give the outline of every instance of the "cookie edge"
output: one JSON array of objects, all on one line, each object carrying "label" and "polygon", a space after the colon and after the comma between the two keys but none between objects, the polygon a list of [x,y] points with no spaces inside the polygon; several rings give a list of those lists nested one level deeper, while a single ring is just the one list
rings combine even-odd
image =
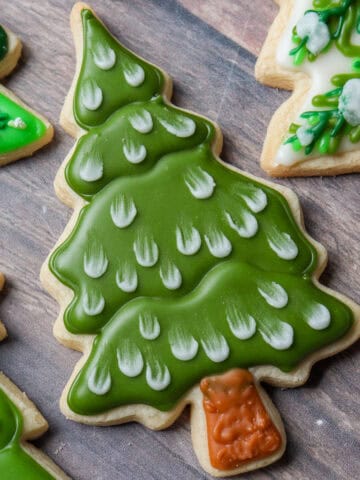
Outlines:
[{"label": "cookie edge", "polygon": [[261,168],[272,177],[315,176],[327,175],[326,176],[360,172],[360,150],[355,150],[335,155],[322,156],[302,161],[292,166],[278,165],[274,161],[277,152],[288,132],[288,127],[294,120],[293,112],[300,111],[305,97],[311,86],[311,78],[303,72],[292,72],[279,66],[276,59],[277,47],[286,27],[294,5],[294,0],[272,0],[279,6],[280,10],[270,28],[255,65],[255,77],[258,82],[271,87],[292,90],[292,94],[273,114],[268,127],[262,150],[260,161]]}]

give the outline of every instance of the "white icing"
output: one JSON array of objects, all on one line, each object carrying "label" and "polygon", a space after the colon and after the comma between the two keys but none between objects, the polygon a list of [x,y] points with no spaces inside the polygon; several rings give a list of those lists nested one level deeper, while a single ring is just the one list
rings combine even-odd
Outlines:
[{"label": "white icing", "polygon": [[116,283],[119,289],[126,293],[130,293],[135,292],[138,286],[138,276],[135,267],[134,267],[126,263],[123,267],[118,269],[116,273],[116,278],[115,276]]},{"label": "white icing", "polygon": [[89,153],[88,156],[84,157],[80,164],[79,176],[83,180],[87,182],[95,182],[103,177],[103,162],[100,154]]},{"label": "white icing", "polygon": [[159,257],[159,250],[157,245],[153,238],[147,235],[143,235],[137,239],[134,243],[133,248],[135,255],[138,264],[144,267],[150,267],[154,266],[157,262]]},{"label": "white icing", "polygon": [[144,161],[147,155],[147,151],[144,145],[137,145],[130,140],[131,141],[129,141],[123,145],[123,152],[126,158],[130,163],[134,164],[138,164]]},{"label": "white icing", "polygon": [[315,330],[322,330],[326,328],[330,325],[331,320],[331,316],[330,312],[327,307],[321,304],[317,303],[307,308],[305,312],[305,319],[309,326]]},{"label": "white icing", "polygon": [[121,372],[128,377],[132,378],[138,376],[142,372],[144,364],[143,358],[141,352],[138,347],[134,344],[125,341],[121,348],[117,348],[117,357],[118,367]]},{"label": "white icing", "polygon": [[215,188],[216,184],[212,176],[205,171],[200,167],[196,167],[198,168],[193,168],[188,171],[185,178],[185,182],[188,188],[193,196],[198,199],[206,199],[212,196]]},{"label": "white icing", "polygon": [[273,307],[279,309],[284,308],[288,303],[288,296],[286,290],[282,286],[275,282],[263,282],[259,288],[258,286],[258,291],[268,304]]},{"label": "white icing", "polygon": [[181,116],[177,116],[177,117],[173,119],[173,124],[164,119],[159,118],[161,125],[171,134],[180,138],[186,138],[192,136],[195,132],[196,128],[196,124],[192,119],[185,117]]},{"label": "white icing", "polygon": [[226,211],[225,214],[227,220],[231,228],[237,232],[240,237],[247,238],[251,238],[257,233],[258,229],[258,223],[254,215],[244,210],[241,214],[242,225],[238,225],[233,219],[231,215]]},{"label": "white icing", "polygon": [[319,54],[328,44],[330,40],[330,33],[328,28],[326,24],[320,20],[320,18],[318,14],[314,12],[308,12],[297,22],[296,27],[297,33],[300,38],[308,37],[306,44],[308,50],[315,55]]},{"label": "white icing", "polygon": [[298,255],[298,247],[289,234],[280,232],[274,227],[268,235],[267,239],[270,247],[278,256],[280,258],[286,260],[291,260],[295,259]]},{"label": "white icing", "polygon": [[254,318],[250,315],[243,313],[238,309],[236,305],[232,304],[227,306],[226,318],[229,325],[230,329],[234,336],[241,340],[246,340],[250,338],[255,334],[256,330],[256,322]]},{"label": "white icing", "polygon": [[93,51],[93,59],[96,66],[102,70],[109,70],[115,65],[116,61],[116,54],[114,50],[107,45],[101,43],[97,43]]},{"label": "white icing", "polygon": [[273,325],[269,325],[264,322],[262,322],[259,328],[260,333],[265,342],[269,344],[272,347],[277,350],[285,350],[289,348],[293,343],[294,332],[293,327],[289,324],[278,320]]},{"label": "white icing", "polygon": [[170,373],[166,365],[162,366],[157,360],[152,367],[148,362],[146,369],[146,380],[149,387],[156,391],[161,391],[168,387],[171,381]]},{"label": "white icing", "polygon": [[246,204],[254,213],[258,213],[265,209],[265,206],[266,208],[268,202],[266,193],[262,190],[259,188],[250,193],[252,194],[245,195],[241,195]]},{"label": "white icing", "polygon": [[360,124],[360,79],[349,79],[345,84],[341,95],[339,99],[339,110],[343,115],[346,121],[352,126],[356,126]]},{"label": "white icing", "polygon": [[137,210],[134,201],[130,198],[120,193],[113,201],[110,208],[110,212],[112,220],[116,227],[121,228],[125,228],[132,224],[137,214]]},{"label": "white icing", "polygon": [[161,266],[160,271],[160,276],[165,287],[170,290],[175,290],[181,287],[182,281],[182,276],[180,271],[174,263],[170,262],[166,262],[166,264]]},{"label": "white icing", "polygon": [[313,142],[314,138],[314,134],[311,132],[307,126],[300,126],[296,132],[299,142],[302,147],[305,147],[309,145]]},{"label": "white icing", "polygon": [[192,255],[196,254],[199,250],[201,246],[201,237],[199,231],[194,227],[187,228],[183,228],[177,227],[176,230],[176,240],[177,248],[179,252],[185,255]]},{"label": "white icing", "polygon": [[83,261],[83,265],[84,271],[88,277],[95,279],[100,278],[106,271],[108,267],[108,260],[106,254],[102,245],[99,241],[91,240],[85,251]]},{"label": "white icing", "polygon": [[302,16],[296,24],[296,32],[299,37],[303,39],[307,36],[307,38],[316,27],[320,20],[318,14],[315,12],[307,12]]},{"label": "white icing", "polygon": [[[292,70],[298,70],[299,67],[294,66],[293,61],[293,57],[288,54],[296,46],[292,39],[294,26],[304,17],[305,11],[313,8],[312,1],[314,0],[303,0],[300,2],[294,2],[293,7],[291,14],[287,20],[288,22],[284,29],[283,34],[278,44],[276,55],[277,63],[278,63]],[[306,59],[305,62],[300,66],[300,69],[308,67]],[[317,57],[316,61],[317,61],[325,54],[321,54],[321,56]]]},{"label": "white icing", "polygon": [[82,306],[85,313],[89,316],[95,316],[100,314],[104,310],[105,304],[105,300],[101,293],[95,290],[89,292],[85,292],[82,301]]},{"label": "white icing", "polygon": [[[331,82],[331,78],[338,73],[351,73],[351,67],[352,59],[343,55],[333,43],[326,51],[321,52],[314,62],[311,62],[306,59],[300,66],[293,65],[293,57],[288,54],[296,46],[292,41],[292,29],[304,15],[305,11],[313,8],[312,0],[301,0],[303,1],[293,2],[293,11],[277,49],[277,62],[281,67],[291,71],[303,71],[311,78],[311,86],[305,99],[298,112],[294,112],[294,122],[309,129],[309,125],[306,120],[299,117],[302,112],[314,110],[312,103],[313,97],[317,95],[322,94],[335,88]],[[281,144],[275,157],[274,163],[288,166],[320,156],[316,148],[312,153],[306,155],[303,149],[295,152],[290,144]],[[350,151],[357,148],[356,144],[351,143],[349,138],[343,137],[339,146],[339,152]],[[353,39],[355,45],[360,45],[360,37]]]},{"label": "white icing", "polygon": [[220,363],[224,361],[229,357],[230,351],[229,346],[225,338],[220,334],[214,331],[208,332],[207,339],[202,339],[201,342],[203,348],[206,354],[209,359],[216,363]]},{"label": "white icing", "polygon": [[306,160],[304,158],[304,157],[303,153],[299,154],[299,152],[295,152],[292,147],[290,143],[286,143],[288,144],[282,144],[279,148],[276,155],[274,162],[276,164],[287,166],[290,166],[300,161]]},{"label": "white icing", "polygon": [[150,132],[153,128],[153,122],[151,114],[147,110],[143,109],[141,111],[137,112],[130,117],[129,120],[131,125],[134,129],[140,133],[145,134]]},{"label": "white icing", "polygon": [[21,117],[17,117],[13,120],[9,120],[7,124],[8,126],[16,129],[25,130],[27,127],[27,125]]},{"label": "white icing", "polygon": [[209,250],[212,255],[217,258],[222,258],[226,257],[230,254],[232,250],[232,246],[229,240],[221,231],[213,230],[205,236],[205,240]]},{"label": "white icing", "polygon": [[141,85],[144,81],[145,77],[145,73],[143,68],[140,65],[136,64],[131,64],[129,63],[124,69],[124,76],[126,81],[129,85],[133,87],[137,87]]},{"label": "white icing", "polygon": [[155,340],[160,334],[160,325],[158,320],[156,316],[150,313],[144,313],[139,315],[139,330],[143,338],[147,340]]},{"label": "white icing", "polygon": [[104,395],[109,392],[112,383],[111,376],[109,371],[104,369],[99,372],[96,367],[91,370],[88,379],[87,384],[90,391],[95,394],[99,396]]},{"label": "white icing", "polygon": [[101,105],[103,101],[103,93],[101,89],[98,85],[96,81],[91,79],[87,79],[84,83],[81,89],[80,97],[83,105],[86,109],[92,111],[96,111]]},{"label": "white icing", "polygon": [[179,360],[184,361],[188,361],[192,359],[197,355],[199,344],[192,335],[189,335],[179,328],[175,328],[169,335],[169,340],[170,346],[173,356]]},{"label": "white icing", "polygon": [[[274,162],[277,165],[282,165],[289,166],[293,165],[298,162],[305,161],[304,154],[302,151],[296,152],[293,149],[290,143],[285,143],[287,144],[282,144],[277,152]],[[311,158],[311,155],[307,155],[307,158]]]}]

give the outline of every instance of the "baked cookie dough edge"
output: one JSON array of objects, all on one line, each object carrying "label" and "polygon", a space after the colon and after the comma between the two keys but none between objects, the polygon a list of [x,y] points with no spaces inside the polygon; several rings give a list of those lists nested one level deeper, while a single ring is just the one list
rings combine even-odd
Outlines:
[{"label": "baked cookie dough edge", "polygon": [[288,127],[294,120],[294,112],[300,111],[302,105],[311,85],[311,79],[303,72],[292,72],[279,66],[277,62],[276,55],[278,44],[291,16],[294,0],[273,0],[280,8],[279,12],[270,28],[266,39],[264,43],[255,66],[255,78],[261,83],[268,86],[293,91],[289,99],[282,104],[275,112],[270,120],[262,150],[260,162],[262,169],[272,177],[315,176],[327,176],[360,172],[360,151],[351,151],[335,155],[324,155],[306,160],[290,166],[279,165],[274,162],[278,150],[288,131]]}]

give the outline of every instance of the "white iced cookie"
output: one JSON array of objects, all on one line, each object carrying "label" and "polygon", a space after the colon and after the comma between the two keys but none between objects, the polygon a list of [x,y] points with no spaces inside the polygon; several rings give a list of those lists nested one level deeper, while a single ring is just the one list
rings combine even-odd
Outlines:
[{"label": "white iced cookie", "polygon": [[280,11],[271,28],[258,59],[255,70],[256,78],[261,82],[271,86],[294,90],[293,94],[275,113],[269,125],[261,157],[261,166],[272,176],[290,176],[333,175],[360,171],[360,119],[358,114],[359,98],[359,67],[357,59],[360,51],[360,37],[357,31],[357,19],[360,12],[360,7],[350,2],[339,2],[338,8],[326,7],[319,8],[313,0],[296,1],[292,0],[275,0],[280,6]]}]

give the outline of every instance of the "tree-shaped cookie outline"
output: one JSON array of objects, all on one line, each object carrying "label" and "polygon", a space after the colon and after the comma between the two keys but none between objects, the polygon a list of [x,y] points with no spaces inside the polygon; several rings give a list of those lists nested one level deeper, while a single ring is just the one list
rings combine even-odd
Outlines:
[{"label": "tree-shaped cookie outline", "polygon": [[[95,335],[73,334],[66,329],[64,322],[64,313],[74,296],[72,290],[60,282],[49,270],[49,264],[54,253],[72,234],[82,208],[89,203],[74,192],[65,180],[66,170],[72,159],[76,145],[59,170],[55,183],[56,193],[63,202],[74,209],[73,216],[42,269],[41,278],[45,287],[60,304],[60,313],[54,327],[54,334],[60,342],[69,347],[83,352],[83,356],[77,365],[63,393],[61,401],[61,409],[67,417],[80,422],[99,425],[117,424],[135,420],[153,429],[162,429],[173,423],[187,404],[192,404],[193,441],[196,452],[204,469],[216,476],[233,475],[269,464],[281,456],[285,447],[285,437],[280,418],[271,403],[260,388],[259,391],[271,417],[281,433],[282,439],[282,447],[270,456],[225,472],[212,467],[204,441],[207,437],[204,412],[202,406],[202,396],[197,385],[193,388],[169,411],[164,412],[148,405],[140,404],[121,406],[106,412],[106,416],[99,414],[88,416],[77,414],[70,409],[67,400],[70,389],[75,379],[89,358]],[[280,386],[297,386],[305,382],[315,361],[332,355],[354,342],[359,335],[358,319],[359,315],[359,307],[345,297],[319,284],[318,279],[326,264],[326,252],[322,246],[310,238],[304,230],[300,205],[294,193],[283,187],[277,186],[261,180],[261,184],[281,194],[289,204],[291,212],[304,237],[317,252],[318,258],[317,265],[312,274],[312,281],[316,288],[347,305],[352,311],[356,320],[353,327],[341,340],[332,344],[309,356],[290,374],[271,366],[261,366],[251,369],[258,389],[261,380]],[[85,133],[76,123],[72,109],[76,87],[81,69],[83,54],[83,45],[81,11],[86,9],[95,15],[89,7],[84,4],[76,4],[72,12],[71,23],[74,36],[77,55],[77,68],[72,87],[68,96],[62,113],[61,122],[65,129],[80,140]],[[225,166],[219,158],[222,144],[222,135],[219,127],[213,124],[216,137],[212,147],[216,160]],[[171,83],[167,75],[163,73],[166,80],[163,93],[170,105]],[[229,170],[239,173],[239,169],[226,165]],[[255,177],[245,174],[245,178],[258,181]],[[102,387],[107,383],[105,378]],[[156,320],[152,324],[157,327]]]},{"label": "tree-shaped cookie outline", "polygon": [[[1,420],[7,420],[14,423],[14,428],[6,433],[6,423],[1,423],[1,438],[5,441],[5,445],[0,445],[0,458],[3,449],[9,451],[15,460],[18,470],[10,470],[11,458],[9,463],[5,460],[0,460],[0,465],[5,469],[1,471],[3,480],[19,478],[19,474],[23,475],[25,470],[27,478],[31,479],[58,480],[69,480],[69,477],[44,453],[29,442],[42,436],[48,429],[48,423],[38,410],[32,401],[0,371],[0,402],[3,401],[8,411],[6,418]],[[0,342],[6,338],[7,334],[5,327],[0,320]],[[4,276],[0,271],[0,293],[4,285],[5,281]]]},{"label": "tree-shaped cookie outline", "polygon": [[[38,150],[43,147],[51,141],[54,134],[54,130],[52,126],[46,118],[28,106],[18,98],[15,94],[0,83],[0,139],[7,134],[11,134],[14,138],[3,152],[0,149],[0,167],[22,158],[31,156]],[[0,80],[8,75],[13,71],[17,64],[21,55],[22,47],[20,39],[10,30],[0,24],[1,32],[1,41],[6,44],[2,52],[3,56],[0,59]],[[8,110],[12,111],[13,115],[8,114]]]},{"label": "tree-shaped cookie outline", "polygon": [[[292,17],[296,2],[292,0],[273,0],[280,8],[279,12],[270,28],[255,67],[255,76],[258,81],[266,85],[292,91],[292,96],[278,108],[271,118],[263,146],[260,162],[263,169],[270,175],[276,177],[332,175],[360,172],[360,156],[355,144],[350,150],[338,151],[339,139],[339,130],[343,129],[345,137],[351,126],[341,120],[342,116],[335,113],[331,117],[321,114],[317,118],[315,114],[323,108],[307,107],[312,97],[328,94],[332,90],[330,81],[330,88],[309,95],[313,84],[311,76],[304,69],[308,63],[315,68],[320,58],[334,45],[334,49],[340,51],[336,45],[339,37],[331,38],[318,54],[303,57],[298,68],[288,68],[279,64],[278,59],[279,45],[288,29],[294,24]],[[286,164],[286,155],[283,163],[276,161],[279,148],[285,144],[289,147],[293,145],[295,152],[301,151],[300,161]],[[306,49],[306,37],[297,40],[295,28],[293,33],[297,43],[292,43],[293,49],[289,51],[289,59],[296,57],[297,48],[301,45]],[[301,130],[302,138],[301,144],[294,135],[299,127],[299,119],[303,121],[310,118],[310,123],[305,122],[305,128]],[[349,70],[355,58],[342,56],[348,60]],[[321,10],[310,6],[303,9],[309,12]],[[338,75],[349,72],[338,71]],[[326,132],[324,140],[320,134]],[[340,28],[343,25],[340,14]],[[316,141],[316,147],[312,144],[312,140]],[[343,4],[351,3],[343,0]],[[358,138],[354,136],[353,142]],[[358,73],[354,72],[355,78]]]}]

